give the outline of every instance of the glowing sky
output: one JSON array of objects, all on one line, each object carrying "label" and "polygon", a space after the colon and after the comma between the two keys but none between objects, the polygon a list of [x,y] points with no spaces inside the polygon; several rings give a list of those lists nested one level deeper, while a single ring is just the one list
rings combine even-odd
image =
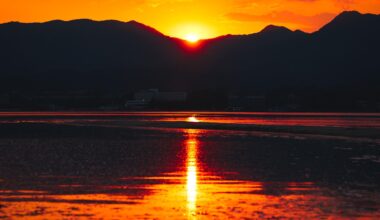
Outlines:
[{"label": "glowing sky", "polygon": [[167,35],[184,38],[190,34],[203,38],[208,38],[228,34],[245,34],[257,32],[269,24],[282,25],[292,29],[300,29],[310,32],[316,30],[326,23],[343,10],[357,10],[363,13],[371,13],[380,14],[380,0],[0,0],[0,24],[11,21],[32,22],[40,22],[57,19],[68,20],[83,18],[88,18],[96,20],[103,20],[112,19],[124,21],[135,20],[153,27]]}]

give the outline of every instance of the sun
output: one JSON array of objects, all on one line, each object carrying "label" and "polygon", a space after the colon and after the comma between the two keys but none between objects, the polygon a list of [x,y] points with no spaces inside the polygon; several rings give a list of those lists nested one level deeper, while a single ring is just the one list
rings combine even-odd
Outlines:
[{"label": "sun", "polygon": [[200,39],[200,37],[196,34],[187,34],[184,39],[188,42],[193,43],[197,43]]},{"label": "sun", "polygon": [[197,48],[201,44],[204,39],[208,39],[214,36],[216,36],[214,30],[207,25],[200,22],[195,21],[193,22],[189,22],[179,23],[171,28],[168,34],[173,37],[180,39],[184,41],[188,47],[193,48]]},{"label": "sun", "polygon": [[201,121],[195,117],[197,116],[192,116],[187,118],[187,122],[196,123]]}]

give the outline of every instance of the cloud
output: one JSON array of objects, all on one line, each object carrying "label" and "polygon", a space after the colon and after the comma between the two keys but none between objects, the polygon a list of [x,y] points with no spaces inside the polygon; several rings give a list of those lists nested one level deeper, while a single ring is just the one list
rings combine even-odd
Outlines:
[{"label": "cloud", "polygon": [[338,7],[345,10],[349,9],[354,5],[356,4],[358,0],[276,0],[247,0],[233,0],[233,3],[236,7],[241,8],[252,8],[258,5],[258,4],[263,5],[263,4],[268,5],[268,4],[285,5],[288,3],[292,2],[307,3],[320,3],[325,1],[329,1],[333,4],[334,4]]},{"label": "cloud", "polygon": [[[232,20],[243,22],[260,22],[268,24],[291,24],[299,26],[305,31],[314,31],[316,30],[333,19],[337,15],[330,13],[322,13],[315,15],[311,16],[307,16],[293,13],[288,11],[275,11],[270,13],[261,15],[257,15],[248,13],[242,13],[238,12],[226,14],[226,17]],[[310,0],[302,0],[305,1],[312,1]]]}]

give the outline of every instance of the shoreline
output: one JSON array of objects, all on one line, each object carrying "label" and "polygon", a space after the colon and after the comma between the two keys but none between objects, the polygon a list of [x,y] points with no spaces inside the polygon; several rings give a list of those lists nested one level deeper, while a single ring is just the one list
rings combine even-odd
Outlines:
[{"label": "shoreline", "polygon": [[0,130],[6,130],[11,133],[13,129],[17,130],[19,127],[24,132],[30,129],[47,129],[50,127],[54,127],[66,129],[78,129],[82,130],[83,128],[102,129],[106,129],[108,128],[117,131],[123,132],[123,130],[145,130],[168,129],[191,129],[208,130],[232,132],[256,132],[275,135],[273,136],[300,136],[317,137],[340,139],[346,139],[369,142],[380,143],[380,129],[376,128],[354,128],[332,127],[302,126],[289,126],[267,125],[237,124],[212,123],[202,122],[198,123],[182,122],[152,121],[123,120],[119,121],[95,121],[91,122],[87,121],[83,122],[55,122],[51,123],[45,122],[30,122],[12,123],[0,124]]}]

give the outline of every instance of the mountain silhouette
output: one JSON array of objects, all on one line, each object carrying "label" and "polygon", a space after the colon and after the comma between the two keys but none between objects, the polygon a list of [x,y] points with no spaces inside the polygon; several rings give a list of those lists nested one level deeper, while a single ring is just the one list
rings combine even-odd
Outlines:
[{"label": "mountain silhouette", "polygon": [[135,21],[125,22],[111,20],[107,21],[78,20],[64,21],[57,20],[44,23],[36,23],[26,24],[13,22],[0,25],[0,92],[21,91],[59,90],[61,91],[101,89],[133,91],[148,88],[157,88],[170,91],[191,91],[209,89],[222,89],[230,93],[265,94],[283,90],[296,93],[306,92],[322,97],[326,94],[340,94],[335,97],[348,97],[379,99],[380,67],[379,56],[380,42],[380,15],[362,14],[355,12],[343,12],[318,31],[310,34],[298,30],[292,31],[284,27],[269,25],[258,33],[246,35],[229,35],[201,41],[197,47],[191,48],[182,40],[164,35],[150,27]]}]

